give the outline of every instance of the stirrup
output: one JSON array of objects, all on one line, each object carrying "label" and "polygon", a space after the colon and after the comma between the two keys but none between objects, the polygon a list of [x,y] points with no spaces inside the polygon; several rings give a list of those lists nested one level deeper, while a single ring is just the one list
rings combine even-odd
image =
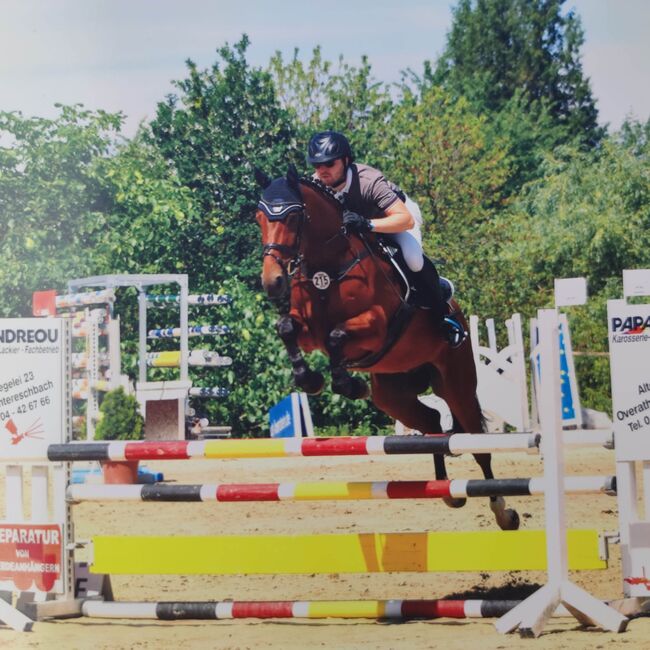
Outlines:
[{"label": "stirrup", "polygon": [[455,292],[455,288],[452,281],[440,275],[439,280],[441,295],[444,302],[450,304]]},{"label": "stirrup", "polygon": [[467,333],[459,322],[455,318],[447,316],[443,320],[445,337],[447,341],[452,348],[457,348],[462,344],[467,337]]}]

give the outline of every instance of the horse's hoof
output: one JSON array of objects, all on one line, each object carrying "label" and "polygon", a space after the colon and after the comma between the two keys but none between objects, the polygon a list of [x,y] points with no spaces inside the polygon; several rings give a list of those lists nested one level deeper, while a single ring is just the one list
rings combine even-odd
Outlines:
[{"label": "horse's hoof", "polygon": [[497,497],[490,500],[490,507],[494,514],[498,525],[503,530],[518,530],[520,523],[520,519],[518,513],[513,509],[506,509],[504,497]]},{"label": "horse's hoof", "polygon": [[354,400],[367,398],[370,395],[368,386],[366,382],[356,377],[347,376],[342,380],[332,382],[332,391],[348,399]]},{"label": "horse's hoof", "polygon": [[315,395],[320,393],[324,389],[325,380],[322,374],[316,371],[309,370],[303,373],[294,375],[295,385],[309,395]]},{"label": "horse's hoof", "polygon": [[350,393],[350,399],[356,400],[357,399],[365,399],[369,397],[370,393],[368,385],[365,381],[356,377],[352,378]]},{"label": "horse's hoof", "polygon": [[444,497],[442,499],[447,506],[451,508],[460,508],[466,505],[467,498],[462,498]]},{"label": "horse's hoof", "polygon": [[507,509],[496,515],[497,522],[502,530],[518,530],[520,523],[520,519],[518,514],[516,510],[512,509]]}]

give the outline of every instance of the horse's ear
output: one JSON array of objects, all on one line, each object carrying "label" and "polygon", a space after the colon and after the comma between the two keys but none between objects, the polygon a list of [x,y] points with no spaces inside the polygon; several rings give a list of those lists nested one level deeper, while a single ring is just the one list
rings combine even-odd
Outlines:
[{"label": "horse's ear", "polygon": [[299,187],[299,180],[300,176],[294,164],[290,164],[286,176],[287,180],[290,186],[296,189]]},{"label": "horse's ear", "polygon": [[258,184],[262,189],[266,189],[271,183],[272,179],[259,168],[255,167],[254,171],[255,179]]}]

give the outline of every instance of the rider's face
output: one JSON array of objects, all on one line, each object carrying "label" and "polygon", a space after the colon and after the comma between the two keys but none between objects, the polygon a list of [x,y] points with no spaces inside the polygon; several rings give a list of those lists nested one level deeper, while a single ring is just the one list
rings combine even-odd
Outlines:
[{"label": "rider's face", "polygon": [[325,185],[332,186],[337,181],[343,177],[344,173],[344,162],[342,158],[340,158],[326,163],[314,165],[315,173],[319,180],[321,180]]}]

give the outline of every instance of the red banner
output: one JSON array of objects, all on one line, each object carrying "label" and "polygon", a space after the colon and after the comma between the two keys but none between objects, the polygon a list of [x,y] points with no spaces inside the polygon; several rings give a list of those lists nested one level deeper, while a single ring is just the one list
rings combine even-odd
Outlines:
[{"label": "red banner", "polygon": [[61,525],[53,524],[42,525],[26,524],[4,524],[0,525],[0,581],[12,581],[17,590],[24,591],[36,590],[46,592],[51,591],[57,580],[61,579],[63,541]]}]

